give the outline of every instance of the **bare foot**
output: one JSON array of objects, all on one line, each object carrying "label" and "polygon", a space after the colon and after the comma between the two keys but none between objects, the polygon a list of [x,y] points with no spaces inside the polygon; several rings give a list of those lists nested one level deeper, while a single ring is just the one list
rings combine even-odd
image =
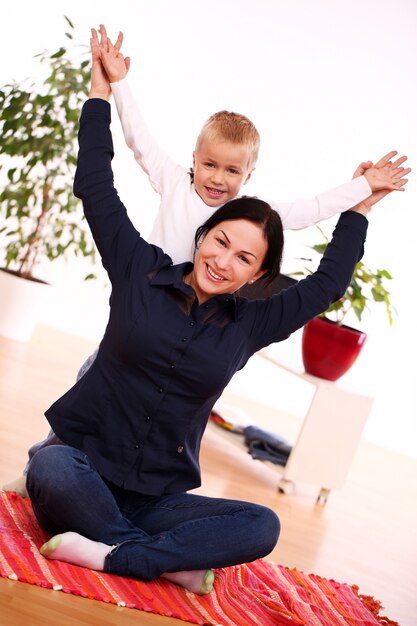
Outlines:
[{"label": "bare foot", "polygon": [[18,495],[24,498],[29,498],[26,487],[26,477],[27,476],[23,475],[18,478],[3,486],[2,490],[6,492],[14,492]]},{"label": "bare foot", "polygon": [[98,571],[103,571],[104,567],[105,556],[112,550],[114,546],[110,546],[102,543],[93,541],[82,536],[74,532],[68,532],[54,536],[40,548],[40,553],[48,559],[54,559],[63,561]]},{"label": "bare foot", "polygon": [[181,586],[194,593],[201,595],[209,594],[212,589],[214,581],[214,574],[213,570],[210,569],[206,570],[200,570],[166,573],[162,575],[162,577],[172,582]]}]

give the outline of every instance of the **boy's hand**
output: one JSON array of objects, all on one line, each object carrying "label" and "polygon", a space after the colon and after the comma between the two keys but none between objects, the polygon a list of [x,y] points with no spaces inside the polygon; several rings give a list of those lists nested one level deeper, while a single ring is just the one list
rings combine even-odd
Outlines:
[{"label": "boy's hand", "polygon": [[[367,215],[373,206],[391,192],[395,190],[404,191],[404,187],[409,180],[404,177],[412,170],[409,168],[403,168],[402,165],[408,158],[404,156],[400,157],[392,163],[391,159],[398,153],[396,151],[392,151],[383,156],[375,165],[370,161],[365,162],[360,164],[354,173],[353,178],[364,174],[374,192],[370,196],[357,205],[352,210]],[[382,181],[388,177],[391,182],[385,187],[378,187],[374,188],[367,175],[371,170],[379,170],[380,174],[375,177],[375,173],[371,172],[371,178],[377,179],[377,184],[382,184]]]},{"label": "boy's hand", "polygon": [[365,162],[360,164],[354,173],[353,178],[361,175],[365,176],[373,192],[381,190],[390,191],[404,191],[404,185],[408,182],[405,176],[412,170],[401,166],[407,160],[406,156],[399,157],[394,163],[390,160],[397,155],[397,151],[391,151],[382,157],[375,165],[370,161]]},{"label": "boy's hand", "polygon": [[100,23],[100,29],[101,41],[99,46],[100,54],[100,58],[110,83],[117,82],[126,77],[130,67],[130,58],[128,57],[124,58],[120,51],[123,41],[123,33],[120,31],[116,43],[113,45],[110,39],[108,38],[105,26]]},{"label": "boy's hand", "polygon": [[110,84],[101,62],[100,57],[99,43],[97,33],[95,29],[91,29],[91,35],[90,43],[92,59],[91,82],[89,96],[91,98],[99,98],[109,100],[111,93]]}]

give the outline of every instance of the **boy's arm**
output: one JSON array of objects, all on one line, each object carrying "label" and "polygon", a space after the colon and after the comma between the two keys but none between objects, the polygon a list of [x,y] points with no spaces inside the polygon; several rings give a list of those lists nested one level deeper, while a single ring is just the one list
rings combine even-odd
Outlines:
[{"label": "boy's arm", "polygon": [[411,170],[401,167],[407,157],[400,157],[395,163],[396,168],[392,167],[391,159],[398,153],[392,151],[383,157],[374,165],[370,162],[362,163],[355,172],[353,180],[309,200],[297,200],[291,203],[278,203],[272,202],[271,206],[279,213],[282,220],[284,229],[296,230],[310,226],[350,209],[366,199],[374,192],[385,193],[395,190],[403,190],[403,178]]},{"label": "boy's arm", "polygon": [[148,176],[152,186],[159,194],[166,190],[166,186],[172,181],[172,177],[179,166],[175,164],[160,146],[149,132],[140,112],[126,79],[130,66],[130,58],[122,55],[120,51],[123,40],[123,35],[121,31],[114,46],[107,35],[106,27],[101,23],[100,28],[100,43],[97,38],[100,54],[100,58],[107,75],[115,100],[126,143],[133,152],[137,162]]},{"label": "boy's arm", "polygon": [[311,199],[298,199],[293,202],[270,202],[271,206],[280,214],[284,230],[296,230],[305,228],[327,219],[339,213],[346,211],[371,195],[372,191],[365,177],[361,176],[353,180],[337,187],[329,191],[318,195]]},{"label": "boy's arm", "polygon": [[172,180],[175,171],[180,167],[164,151],[149,131],[144,121],[126,78],[118,82],[111,83],[111,87],[127,146],[132,150],[136,161],[149,178],[152,187],[161,195]]}]

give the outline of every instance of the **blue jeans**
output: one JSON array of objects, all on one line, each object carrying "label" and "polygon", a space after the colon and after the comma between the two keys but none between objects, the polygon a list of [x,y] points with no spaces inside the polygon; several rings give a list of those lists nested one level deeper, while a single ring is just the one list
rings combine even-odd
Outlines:
[{"label": "blue jeans", "polygon": [[74,448],[63,445],[51,445],[38,451],[32,459],[27,476],[27,488],[37,520],[44,530],[52,534],[73,531],[91,539],[113,546],[105,561],[105,571],[148,581],[169,572],[225,567],[255,560],[269,554],[276,545],[280,529],[279,519],[272,510],[257,504],[240,501],[206,497],[187,493],[151,496],[125,490],[110,483],[100,476],[84,453]]}]

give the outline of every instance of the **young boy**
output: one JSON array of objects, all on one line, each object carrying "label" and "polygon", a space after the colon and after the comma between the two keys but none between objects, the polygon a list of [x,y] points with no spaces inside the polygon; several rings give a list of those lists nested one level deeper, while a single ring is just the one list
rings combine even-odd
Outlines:
[{"label": "young boy", "polygon": [[[121,32],[115,45],[108,39],[105,27],[101,25],[101,43],[96,31],[92,29],[91,45],[93,66],[92,73],[102,86],[103,95],[106,99],[112,89],[127,145],[133,151],[136,161],[148,176],[152,186],[161,196],[159,211],[148,239],[168,252],[175,264],[192,259],[193,251],[191,245],[197,227],[206,221],[213,211],[226,202],[238,196],[242,186],[248,182],[256,165],[260,141],[258,132],[253,124],[247,117],[233,112],[221,111],[211,116],[204,125],[198,137],[193,155],[193,167],[191,171],[178,165],[167,156],[147,130],[125,78],[131,62],[120,53],[123,37]],[[400,167],[407,157],[401,157],[393,164],[389,161],[397,152],[389,152],[374,167],[370,161],[360,164],[355,173],[353,180],[311,200],[298,200],[292,203],[270,203],[273,208],[278,211],[285,229],[301,229],[349,209],[368,197],[372,205],[392,190],[401,190],[404,182],[393,183],[394,172],[398,179],[399,170],[404,175],[409,172]],[[46,445],[61,443],[52,431],[45,440],[31,447],[29,451],[29,461],[38,450]],[[26,496],[25,475],[3,487],[7,491],[15,491]],[[95,360],[95,352],[81,367],[77,378],[82,377]]]},{"label": "young boy", "polygon": [[[252,122],[246,116],[226,111],[216,113],[207,120],[198,136],[193,156],[193,166],[192,171],[175,163],[161,148],[149,132],[131,92],[126,76],[131,62],[120,54],[122,33],[113,47],[107,36],[105,27],[101,24],[101,44],[94,29],[91,44],[93,53],[99,55],[108,77],[127,145],[131,149],[138,164],[147,175],[153,188],[160,196],[160,206],[149,239],[154,243],[168,250],[175,264],[192,258],[191,244],[196,228],[207,219],[216,208],[239,195],[241,189],[249,180],[255,167],[258,155],[260,140],[258,132]],[[284,229],[302,229],[350,208],[371,195],[370,178],[379,174],[376,168],[360,171],[364,174],[345,184],[309,200],[297,200],[291,203],[269,202],[280,214]]]}]

